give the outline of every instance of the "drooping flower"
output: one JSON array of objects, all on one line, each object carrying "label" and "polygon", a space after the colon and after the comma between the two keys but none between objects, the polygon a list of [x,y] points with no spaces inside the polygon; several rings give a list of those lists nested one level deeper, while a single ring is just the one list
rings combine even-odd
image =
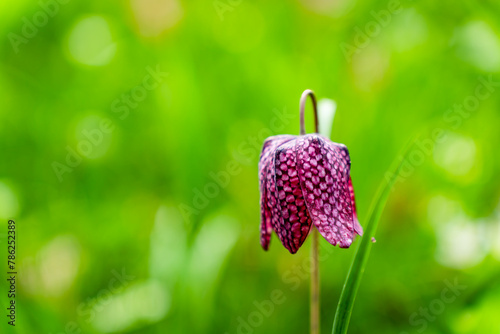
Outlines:
[{"label": "drooping flower", "polygon": [[[274,230],[283,244],[292,254],[296,253],[305,240],[312,226],[316,227],[321,235],[330,243],[346,249],[350,246],[356,234],[361,236],[363,232],[357,218],[353,187],[350,175],[350,160],[349,153],[345,145],[336,143],[316,133],[301,136],[285,135],[272,136],[265,140],[259,163],[261,219],[261,245],[266,251],[269,246],[271,234]],[[301,120],[303,124],[303,110],[301,110]],[[301,125],[301,133],[306,132]]]}]

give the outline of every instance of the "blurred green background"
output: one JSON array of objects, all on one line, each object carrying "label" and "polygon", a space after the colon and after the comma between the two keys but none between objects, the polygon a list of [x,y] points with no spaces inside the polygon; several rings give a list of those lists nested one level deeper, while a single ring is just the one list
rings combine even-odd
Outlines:
[{"label": "blurred green background", "polygon": [[[403,170],[386,207],[353,312],[349,333],[500,333],[498,314],[500,307],[500,158],[498,154],[500,115],[500,4],[495,1],[408,1],[303,0],[276,2],[243,0],[199,1],[157,0],[104,1],[1,1],[0,7],[0,232],[2,271],[6,272],[7,219],[17,221],[17,327],[7,326],[7,280],[1,279],[1,333],[306,333],[309,327],[308,274],[309,239],[296,255],[290,255],[274,235],[268,253],[259,247],[259,190],[257,172],[258,157],[263,139],[270,134],[299,133],[298,102],[303,89],[314,89],[318,98],[334,99],[337,110],[331,138],[349,147],[359,217],[362,226],[375,191],[400,151],[415,134],[421,138],[403,164]],[[330,332],[336,306],[357,242],[347,251],[321,241],[321,308],[322,332]],[[308,108],[307,129],[312,132],[312,113]],[[455,294],[448,286],[458,284]]]}]

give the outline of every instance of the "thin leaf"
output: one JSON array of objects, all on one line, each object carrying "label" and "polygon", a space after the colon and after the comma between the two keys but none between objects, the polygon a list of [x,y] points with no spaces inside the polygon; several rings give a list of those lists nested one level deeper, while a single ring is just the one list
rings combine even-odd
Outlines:
[{"label": "thin leaf", "polygon": [[397,178],[403,162],[411,148],[416,140],[416,138],[410,142],[392,165],[391,172],[386,173],[385,181],[381,183],[371,206],[364,235],[357,250],[344,285],[337,308],[333,325],[332,334],[345,334],[347,331],[355,299],[366,265],[372,245],[371,239],[375,236],[376,229],[386,203],[392,188]]}]

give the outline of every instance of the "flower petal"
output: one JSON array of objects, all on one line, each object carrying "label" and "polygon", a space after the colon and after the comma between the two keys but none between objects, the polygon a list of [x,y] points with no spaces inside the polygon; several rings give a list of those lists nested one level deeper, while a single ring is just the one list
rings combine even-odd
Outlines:
[{"label": "flower petal", "polygon": [[297,163],[300,182],[306,202],[307,207],[313,222],[323,237],[334,246],[338,243],[340,247],[347,248],[351,245],[353,238],[353,218],[350,191],[348,185],[348,180],[350,169],[350,160],[347,148],[343,145],[334,143],[322,136],[316,134],[301,136],[297,141]]},{"label": "flower petal", "polygon": [[276,178],[276,189],[279,209],[281,213],[278,222],[276,231],[282,243],[292,254],[296,253],[305,240],[309,232],[312,222],[307,210],[297,171],[296,160],[296,140],[292,140],[281,145],[277,148],[274,155],[275,159],[274,163]]},{"label": "flower petal", "polygon": [[294,138],[294,136],[288,135],[280,135],[267,138],[264,143],[259,162],[260,199],[261,211],[261,220],[260,231],[261,235],[260,239],[262,247],[267,250],[269,246],[272,229],[272,219],[273,211],[278,211],[276,200],[276,192],[274,172],[273,154],[277,146]]},{"label": "flower petal", "polygon": [[355,201],[354,191],[351,178],[349,175],[349,180],[348,184],[350,193],[351,201],[353,216],[353,224],[354,230],[357,234],[361,236],[363,235],[363,231],[362,226],[361,226],[357,217],[357,213]]}]

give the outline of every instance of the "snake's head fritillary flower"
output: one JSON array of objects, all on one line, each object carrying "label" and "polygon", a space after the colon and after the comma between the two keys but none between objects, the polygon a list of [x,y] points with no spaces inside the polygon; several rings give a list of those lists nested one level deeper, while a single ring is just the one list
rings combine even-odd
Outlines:
[{"label": "snake's head fritillary flower", "polygon": [[[286,135],[271,136],[265,140],[259,163],[261,219],[261,245],[266,251],[269,246],[271,234],[274,230],[283,244],[292,254],[296,253],[305,240],[312,227],[316,227],[321,235],[330,243],[345,248],[350,247],[356,234],[361,236],[363,232],[357,218],[353,187],[350,175],[351,162],[346,145],[335,143],[318,133],[298,136]],[[303,110],[301,110],[301,133],[305,132],[303,128]]]}]

